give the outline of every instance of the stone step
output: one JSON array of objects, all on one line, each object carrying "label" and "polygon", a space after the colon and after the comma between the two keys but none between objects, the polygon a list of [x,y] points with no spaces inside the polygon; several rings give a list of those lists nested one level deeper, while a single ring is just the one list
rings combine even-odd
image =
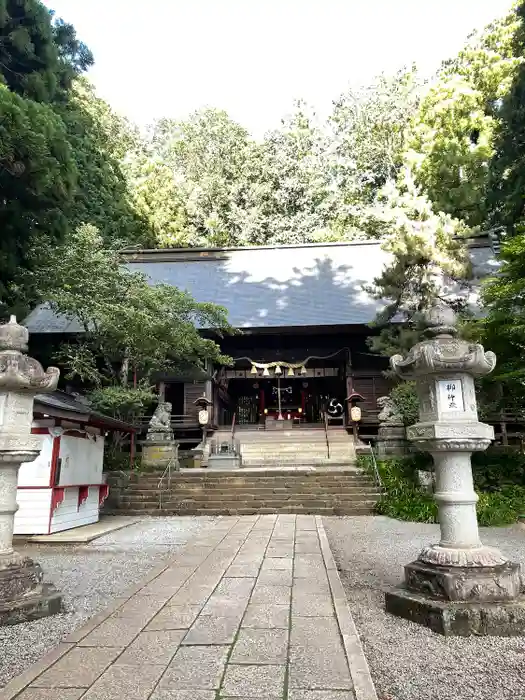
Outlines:
[{"label": "stone step", "polygon": [[[280,509],[266,508],[261,508],[257,509],[251,508],[214,509],[203,510],[199,508],[182,512],[178,509],[174,510],[162,508],[138,510],[136,509],[129,509],[125,511],[126,515],[135,517],[154,516],[162,517],[171,516],[207,516],[211,517],[218,516],[259,515],[272,514],[297,514],[312,515],[345,517],[364,516],[374,516],[374,509],[369,507],[347,509],[338,507],[336,508],[284,508]],[[104,511],[109,515],[122,515],[122,510],[108,509]]]},{"label": "stone step", "polygon": [[[238,480],[220,483],[213,480],[204,479],[192,482],[184,482],[172,479],[171,484],[173,489],[184,490],[191,490],[197,488],[205,488],[209,490],[217,490],[221,491],[245,489],[291,489],[298,488],[316,490],[321,488],[325,489],[344,490],[348,489],[352,490],[367,487],[374,484],[371,479],[353,479],[333,481],[326,481],[312,480],[301,482],[281,479],[277,481],[269,479],[261,480],[243,479],[242,475]],[[127,490],[131,491],[158,490],[159,486],[158,482],[143,484],[131,484]],[[162,488],[166,488],[167,479],[161,483]]]},{"label": "stone step", "polygon": [[[328,468],[315,470],[272,469],[263,469],[259,471],[246,469],[224,470],[225,471],[208,469],[202,470],[190,469],[172,473],[172,482],[185,483],[191,483],[204,481],[228,483],[228,481],[249,480],[257,481],[286,479],[295,481],[329,482],[356,479],[367,481],[372,480],[367,474],[356,468],[351,467],[339,469]],[[161,472],[156,474],[145,475],[131,481],[130,485],[157,484],[162,476]]]},{"label": "stone step", "polygon": [[307,500],[317,500],[321,498],[327,501],[339,500],[350,501],[379,498],[381,494],[379,490],[367,489],[355,493],[315,492],[306,493],[298,492],[279,493],[257,492],[234,492],[212,493],[206,491],[181,493],[167,490],[160,492],[146,492],[139,494],[124,494],[120,496],[120,502],[137,502],[156,501],[160,495],[165,499],[205,501],[230,500],[275,500],[288,501],[296,499]]},{"label": "stone step", "polygon": [[[222,488],[209,488],[207,484],[183,487],[171,484],[171,490],[177,494],[186,493],[187,494],[205,492],[211,495],[215,494],[232,493],[266,493],[287,494],[297,492],[308,494],[312,493],[315,494],[321,490],[318,486],[306,485],[281,485],[277,486],[273,484],[261,485],[243,485],[238,487]],[[333,494],[346,494],[348,495],[370,491],[378,491],[377,487],[371,482],[361,484],[353,485],[340,484],[342,485],[324,485],[322,489],[322,493]],[[162,487],[135,489],[127,489],[126,494],[144,494],[164,492],[169,489],[167,481]]]}]

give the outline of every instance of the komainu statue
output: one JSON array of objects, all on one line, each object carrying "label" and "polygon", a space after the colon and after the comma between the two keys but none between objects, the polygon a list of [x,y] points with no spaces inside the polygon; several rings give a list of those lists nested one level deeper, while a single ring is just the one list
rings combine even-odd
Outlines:
[{"label": "komainu statue", "polygon": [[149,423],[148,432],[167,432],[171,430],[170,424],[172,405],[170,402],[159,402],[159,403]]}]

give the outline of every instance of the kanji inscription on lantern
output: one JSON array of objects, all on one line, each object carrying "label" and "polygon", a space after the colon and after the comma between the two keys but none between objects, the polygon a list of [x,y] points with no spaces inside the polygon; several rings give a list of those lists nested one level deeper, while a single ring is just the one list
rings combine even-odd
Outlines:
[{"label": "kanji inscription on lantern", "polygon": [[439,380],[437,384],[440,408],[442,412],[451,412],[464,411],[463,389],[461,380]]}]

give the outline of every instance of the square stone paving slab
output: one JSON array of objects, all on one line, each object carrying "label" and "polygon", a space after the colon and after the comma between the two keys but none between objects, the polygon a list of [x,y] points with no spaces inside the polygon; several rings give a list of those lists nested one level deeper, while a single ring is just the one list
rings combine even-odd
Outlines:
[{"label": "square stone paving slab", "polygon": [[[16,700],[58,700],[57,691],[54,689],[40,688],[28,688],[19,695],[16,696]],[[60,700],[78,700],[85,692],[85,688],[78,689],[72,688],[67,689],[63,688],[60,692]]]},{"label": "square stone paving slab", "polygon": [[333,615],[334,610],[330,594],[324,595],[303,593],[294,591],[292,598],[292,616],[320,617]]},{"label": "square stone paving slab", "polygon": [[160,596],[140,596],[136,595],[131,598],[110,617],[115,618],[122,618],[139,619],[147,623],[165,604],[167,599],[164,595]]},{"label": "square stone paving slab", "polygon": [[201,615],[196,621],[186,634],[182,643],[185,645],[220,645],[233,643],[236,634],[241,620],[241,613],[237,616],[223,617]]},{"label": "square stone paving slab", "polygon": [[231,665],[227,667],[221,691],[222,696],[257,698],[282,698],[284,694],[285,672],[285,666],[269,665],[265,666],[247,665]]},{"label": "square stone paving slab", "polygon": [[236,563],[232,564],[226,571],[226,576],[231,577],[237,577],[241,578],[248,577],[248,578],[255,577],[258,575],[260,567],[260,562],[256,562],[252,563],[245,563],[247,564]]},{"label": "square stone paving slab", "polygon": [[248,604],[249,596],[242,597],[238,596],[236,597],[213,595],[208,601],[202,610],[202,615],[206,616],[210,615],[218,617],[230,617],[241,618]]},{"label": "square stone paving slab", "polygon": [[140,666],[147,664],[160,665],[167,666],[175,654],[187,630],[168,630],[166,631],[145,631],[140,634],[116,661],[117,665]]},{"label": "square stone paving slab", "polygon": [[305,649],[292,646],[290,652],[289,687],[303,689],[344,690],[352,690],[353,686],[345,654],[342,648],[338,649],[331,645],[324,649],[320,644],[315,651],[312,647]]},{"label": "square stone paving slab", "polygon": [[338,649],[342,649],[342,647],[337,620],[334,613],[330,616],[324,617],[301,617],[293,616],[292,619],[290,641],[291,645],[299,645],[303,647],[311,647],[316,648],[321,647],[334,646]]},{"label": "square stone paving slab", "polygon": [[277,605],[271,604],[259,605],[250,603],[247,609],[242,622],[242,628],[269,628],[267,629],[277,628],[288,629],[289,625],[289,620],[290,610],[289,605]]},{"label": "square stone paving slab", "polygon": [[170,596],[169,605],[203,605],[212,594],[216,584],[203,586],[202,585],[186,584],[175,593],[177,594]]},{"label": "square stone paving slab", "polygon": [[288,700],[355,700],[355,694],[351,691],[318,690],[305,690],[291,689],[288,695]]},{"label": "square stone paving slab", "polygon": [[279,570],[269,569],[261,572],[258,577],[257,581],[257,585],[277,585],[292,586],[292,570]]},{"label": "square stone paving slab", "polygon": [[151,696],[149,700],[216,700],[216,691],[196,690],[167,690],[157,689]]},{"label": "square stone paving slab", "polygon": [[273,570],[281,570],[292,571],[293,558],[269,557],[270,558],[265,558],[262,564],[262,571]]},{"label": "square stone paving slab", "polygon": [[147,622],[139,617],[121,618],[110,617],[98,626],[84,638],[78,642],[78,646],[93,647],[104,647],[125,646],[129,645],[142,629],[146,626]]},{"label": "square stone paving slab", "polygon": [[220,583],[219,583],[214,592],[214,596],[219,596],[223,595],[235,597],[240,596],[244,597],[249,596],[255,584],[256,578],[230,578],[224,577]]},{"label": "square stone paving slab", "polygon": [[324,580],[320,575],[313,579],[303,578],[295,578],[293,581],[293,595],[302,594],[324,596],[328,598],[331,597],[331,592],[328,578],[325,574]]},{"label": "square stone paving slab", "polygon": [[201,609],[201,605],[182,605],[180,606],[170,605],[163,608],[149,623],[146,629],[147,631],[162,630],[189,629],[197,617]]},{"label": "square stone paving slab", "polygon": [[287,660],[288,642],[289,631],[285,629],[241,629],[231,655],[230,660],[231,663],[249,664],[285,664]]},{"label": "square stone paving slab", "polygon": [[[86,700],[148,700],[152,691],[165,669],[165,665],[155,666],[145,664],[141,666],[139,673],[136,667],[112,665],[87,692],[82,698]],[[60,695],[56,700],[61,700]]]},{"label": "square stone paving slab", "polygon": [[93,684],[97,679],[116,658],[122,652],[122,648],[92,648],[74,647],[32,683],[32,687],[57,688],[86,688]]},{"label": "square stone paving slab", "polygon": [[258,585],[255,588],[251,598],[250,602],[254,604],[270,604],[281,605],[289,604],[291,593],[291,587],[279,585]]},{"label": "square stone paving slab", "polygon": [[178,691],[184,689],[212,690],[218,689],[223,673],[229,648],[224,646],[199,646],[189,647],[181,646],[167,669],[159,684],[159,690]]}]

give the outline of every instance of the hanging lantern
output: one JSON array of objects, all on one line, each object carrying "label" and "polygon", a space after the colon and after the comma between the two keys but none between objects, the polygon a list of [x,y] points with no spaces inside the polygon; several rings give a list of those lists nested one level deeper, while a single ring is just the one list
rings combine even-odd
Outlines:
[{"label": "hanging lantern", "polygon": [[307,371],[305,366],[302,366],[300,372],[301,376],[302,374],[303,376],[307,374]]},{"label": "hanging lantern", "polygon": [[252,365],[250,372],[252,375],[256,375],[257,373],[257,369],[255,365]]},{"label": "hanging lantern", "polygon": [[263,376],[266,377],[270,376],[269,375],[268,367],[265,367],[263,372]]},{"label": "hanging lantern", "polygon": [[282,374],[282,370],[279,364],[275,368],[275,375],[280,375]]},{"label": "hanging lantern", "polygon": [[287,376],[290,377],[291,377],[295,376],[293,367],[289,367],[287,372]]}]

